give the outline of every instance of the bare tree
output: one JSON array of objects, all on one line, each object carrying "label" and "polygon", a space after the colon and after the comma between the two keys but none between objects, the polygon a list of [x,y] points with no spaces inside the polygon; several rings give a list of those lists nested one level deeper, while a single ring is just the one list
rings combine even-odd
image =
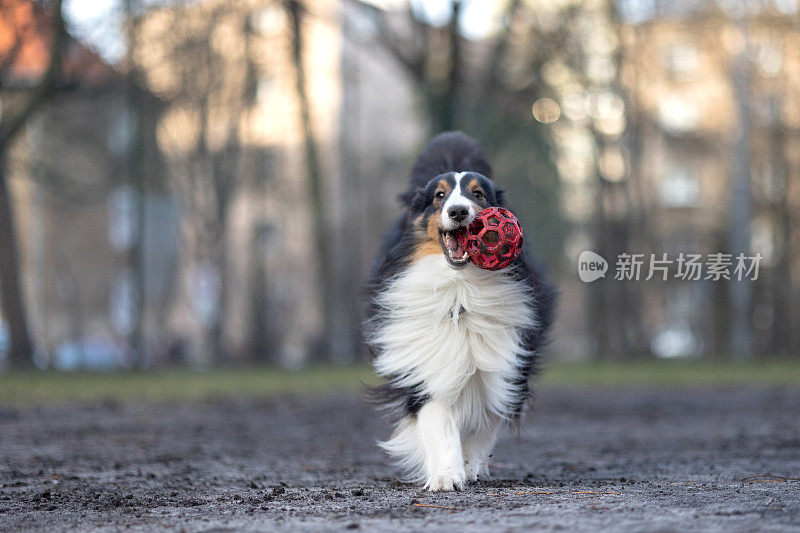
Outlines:
[{"label": "bare tree", "polygon": [[[450,15],[443,40],[446,44],[446,49],[439,49],[434,42],[433,35],[443,33],[418,17],[410,3],[406,9],[405,23],[410,27],[410,34],[404,37],[394,26],[389,19],[386,12],[380,12],[379,25],[381,43],[405,69],[418,86],[419,92],[423,97],[430,123],[431,131],[435,133],[456,128],[459,109],[459,82],[462,78],[462,44],[463,38],[458,27],[459,15],[462,9],[462,0],[452,0],[450,6]],[[447,72],[437,72],[431,68],[432,59],[445,56],[447,60],[443,67]]]},{"label": "bare tree", "polygon": [[[38,83],[30,90],[21,104],[13,113],[3,109],[4,120],[0,123],[0,303],[9,325],[11,340],[10,361],[13,368],[24,368],[33,366],[33,355],[34,347],[28,323],[20,277],[20,271],[16,232],[6,166],[7,153],[10,146],[35,112],[39,109],[64,87],[61,79],[63,56],[68,36],[62,15],[62,0],[54,0],[51,5],[51,40],[49,65]],[[0,72],[7,73],[11,68],[22,45],[19,37],[0,65]]]},{"label": "bare tree", "polygon": [[559,249],[557,202],[554,197],[558,186],[549,129],[532,118],[531,106],[537,99],[550,94],[554,90],[541,74],[547,61],[563,53],[565,37],[569,35],[571,12],[560,14],[559,24],[549,28],[536,26],[533,9],[520,0],[509,1],[498,15],[502,22],[494,34],[480,41],[471,41],[465,38],[459,23],[465,4],[459,0],[451,0],[448,22],[441,27],[434,26],[407,2],[404,12],[375,10],[381,45],[393,56],[415,84],[432,135],[448,129],[463,129],[476,136],[493,155],[494,165],[505,186],[516,189],[517,206],[529,206],[527,217],[555,238],[538,241],[540,245]]},{"label": "bare tree", "polygon": [[330,235],[326,214],[321,166],[310,114],[310,104],[307,85],[307,78],[304,63],[304,45],[303,19],[305,12],[305,6],[297,0],[286,0],[285,7],[290,19],[292,60],[295,73],[295,85],[300,111],[300,120],[304,142],[307,177],[317,248],[319,256],[319,274],[321,297],[323,306],[325,329],[324,350],[329,350],[332,343],[329,337],[334,312],[332,293],[335,281],[332,275],[334,271],[330,248]]},{"label": "bare tree", "polygon": [[[731,157],[731,171],[732,184],[730,211],[730,250],[735,256],[740,253],[750,254],[750,227],[752,220],[752,197],[750,168],[751,120],[750,116],[751,52],[749,29],[749,4],[744,0],[742,4],[742,14],[736,22],[744,35],[745,45],[740,53],[731,62],[731,83],[736,104],[737,114]],[[730,280],[729,285],[731,312],[728,343],[735,358],[747,358],[753,356],[752,293],[751,283],[746,280]]]},{"label": "bare tree", "polygon": [[134,241],[131,245],[128,254],[128,261],[132,275],[133,303],[133,323],[129,337],[129,343],[133,353],[133,364],[138,367],[145,363],[145,345],[143,337],[143,326],[145,305],[144,262],[143,258],[145,227],[145,195],[143,165],[144,145],[142,122],[142,110],[143,104],[137,80],[139,75],[134,59],[134,50],[137,40],[138,21],[135,15],[137,6],[136,0],[125,0],[125,13],[127,21],[127,54],[126,97],[130,115],[131,128],[133,132],[127,156],[127,182],[134,194],[133,211],[131,215],[131,224],[133,228]]},{"label": "bare tree", "polygon": [[[141,18],[135,41],[134,60],[144,83],[155,89],[171,110],[181,110],[192,117],[192,141],[172,157],[177,171],[171,175],[172,185],[180,196],[186,222],[188,251],[193,265],[208,265],[212,271],[201,269],[218,283],[212,309],[193,312],[198,328],[198,351],[211,362],[219,363],[231,360],[235,355],[225,341],[229,312],[231,275],[230,240],[230,210],[235,195],[245,182],[240,168],[243,157],[239,126],[253,94],[250,12],[237,3],[201,4],[187,2],[165,8],[164,13],[173,19],[166,25],[158,16]],[[241,46],[241,53],[225,54],[216,49],[209,36],[217,28],[228,23],[232,24],[227,29]],[[159,85],[157,73],[166,70],[171,73],[168,88]]]}]

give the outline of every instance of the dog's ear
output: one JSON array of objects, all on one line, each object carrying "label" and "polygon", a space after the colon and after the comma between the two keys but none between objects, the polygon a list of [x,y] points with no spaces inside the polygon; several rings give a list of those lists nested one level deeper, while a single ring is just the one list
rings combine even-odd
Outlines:
[{"label": "dog's ear", "polygon": [[497,188],[496,188],[494,192],[495,194],[495,198],[498,205],[498,207],[504,207],[505,205],[506,200],[505,195],[505,190]]},{"label": "dog's ear", "polygon": [[412,203],[418,191],[419,190],[415,188],[411,188],[403,192],[398,195],[398,199],[403,205],[408,206]]},{"label": "dog's ear", "polygon": [[403,193],[400,197],[401,201],[408,205],[410,212],[423,212],[427,204],[426,187],[418,187]]}]

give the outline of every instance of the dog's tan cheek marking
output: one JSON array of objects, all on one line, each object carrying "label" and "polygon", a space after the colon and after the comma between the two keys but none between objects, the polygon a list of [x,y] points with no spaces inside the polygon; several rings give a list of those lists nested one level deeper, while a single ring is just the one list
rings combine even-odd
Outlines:
[{"label": "dog's tan cheek marking", "polygon": [[[444,198],[448,197],[451,191],[451,187],[449,185],[446,180],[440,180],[439,184],[434,194],[435,196],[440,192],[444,192]],[[434,196],[433,204],[437,209],[441,209],[443,203],[443,199],[438,198]]]},{"label": "dog's tan cheek marking", "polygon": [[429,217],[422,240],[416,249],[413,256],[412,261],[416,261],[429,255],[438,254],[443,254],[440,243],[438,219],[439,211]]},{"label": "dog's tan cheek marking", "polygon": [[487,206],[487,202],[485,194],[479,199],[475,199],[472,196],[475,190],[480,188],[477,180],[473,178],[468,185],[467,189],[473,202],[475,202],[478,206],[483,207]]},{"label": "dog's tan cheek marking", "polygon": [[[442,204],[442,199],[434,198],[433,204],[437,210],[427,219],[427,224],[420,224],[423,220],[423,215],[415,220],[415,227],[420,228],[420,242],[413,254],[412,258],[412,262],[416,261],[424,257],[435,254],[443,254],[440,242],[439,229],[438,221],[440,217]],[[445,199],[450,194],[451,188],[446,179],[441,179],[435,194],[441,191],[445,193]]]}]

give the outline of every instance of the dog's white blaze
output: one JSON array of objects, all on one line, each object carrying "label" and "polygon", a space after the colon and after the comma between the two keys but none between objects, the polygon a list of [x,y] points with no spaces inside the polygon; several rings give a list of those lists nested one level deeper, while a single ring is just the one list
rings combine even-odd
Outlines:
[{"label": "dog's white blaze", "polygon": [[477,215],[478,211],[475,202],[462,194],[460,182],[467,172],[454,173],[455,186],[446,200],[442,208],[441,217],[441,226],[446,230],[455,230],[460,224],[452,220],[448,213],[449,208],[453,206],[462,205],[467,206],[469,214],[464,222],[465,226],[471,223]]},{"label": "dog's white blaze", "polygon": [[402,376],[395,383],[401,386],[422,386],[421,392],[431,397],[415,417],[406,417],[383,447],[392,454],[419,480],[426,479],[429,490],[448,490],[463,484],[465,477],[474,480],[479,473],[486,473],[486,459],[494,444],[500,421],[510,418],[517,393],[512,381],[519,375],[519,366],[526,353],[522,341],[522,331],[533,328],[536,320],[528,287],[504,273],[482,270],[470,264],[461,269],[450,268],[443,255],[425,256],[391,281],[377,297],[383,318],[372,340],[380,349],[374,364],[378,372],[386,376]]}]

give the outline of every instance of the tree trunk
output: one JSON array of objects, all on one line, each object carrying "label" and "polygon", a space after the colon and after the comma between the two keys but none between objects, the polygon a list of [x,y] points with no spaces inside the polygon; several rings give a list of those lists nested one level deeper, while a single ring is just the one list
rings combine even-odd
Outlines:
[{"label": "tree trunk", "polygon": [[[731,77],[738,117],[734,127],[734,138],[731,148],[731,198],[729,224],[730,251],[734,258],[741,253],[750,256],[750,227],[752,220],[752,198],[750,168],[750,98],[751,78],[750,65],[751,52],[747,15],[738,22],[745,36],[745,49],[735,57],[731,66]],[[731,303],[731,319],[729,323],[729,346],[734,357],[740,359],[750,358],[753,354],[753,333],[752,314],[753,298],[751,281],[731,279],[728,283]]]},{"label": "tree trunk", "polygon": [[13,368],[28,368],[33,366],[33,345],[29,330],[20,278],[20,271],[10,189],[8,185],[5,158],[8,150],[15,137],[24,127],[28,120],[48,98],[52,97],[58,90],[58,78],[60,73],[65,40],[67,36],[62,13],[62,0],[55,0],[53,4],[52,37],[49,65],[40,82],[36,85],[27,101],[16,114],[6,117],[4,108],[4,116],[0,129],[0,307],[9,325],[11,341],[10,362]]},{"label": "tree trunk", "polygon": [[793,231],[792,210],[787,193],[790,185],[791,166],[787,157],[788,152],[785,127],[778,119],[780,112],[780,102],[775,98],[772,102],[774,120],[770,146],[770,159],[779,176],[781,191],[780,198],[774,206],[776,227],[778,238],[778,259],[772,275],[773,298],[775,306],[773,332],[771,342],[771,353],[783,355],[795,353],[798,349],[797,336],[793,330],[797,323],[796,316],[794,289],[792,285],[791,266],[792,235]]},{"label": "tree trunk", "polygon": [[304,65],[303,36],[302,29],[304,6],[296,0],[289,0],[286,4],[292,29],[292,60],[294,64],[296,92],[299,103],[301,124],[304,139],[305,157],[312,215],[319,262],[320,299],[322,303],[324,327],[323,351],[327,352],[330,348],[332,318],[333,313],[331,293],[334,285],[329,234],[328,230],[321,169],[317,147],[312,128],[310,114],[310,104],[307,89],[307,79]]},{"label": "tree trunk", "polygon": [[358,140],[360,124],[358,93],[360,70],[357,56],[347,50],[348,39],[356,39],[352,36],[353,28],[344,15],[342,19],[343,45],[341,56],[343,77],[353,83],[342,83],[342,99],[340,113],[340,128],[339,145],[341,180],[341,190],[337,199],[340,206],[340,218],[336,221],[337,235],[336,274],[338,281],[335,286],[334,300],[338,308],[336,315],[335,334],[331,347],[331,358],[338,362],[352,362],[363,350],[360,341],[359,329],[360,315],[358,293],[363,277],[360,260],[364,255],[363,245],[364,237],[362,224],[347,225],[343,222],[359,220],[359,211],[363,203],[363,177],[359,163]]},{"label": "tree trunk", "polygon": [[12,368],[16,369],[33,367],[33,345],[31,340],[23,297],[20,276],[20,269],[15,228],[10,189],[8,185],[5,165],[5,161],[0,158],[0,308],[9,326],[11,343],[10,347],[9,360]]},{"label": "tree trunk", "polygon": [[127,255],[127,261],[130,269],[133,292],[133,326],[128,339],[129,345],[132,351],[132,363],[135,368],[145,367],[149,362],[146,352],[144,336],[144,320],[146,299],[144,264],[144,244],[146,225],[146,200],[143,163],[144,159],[144,133],[142,128],[143,102],[136,80],[137,73],[134,58],[134,52],[137,41],[138,22],[135,16],[137,0],[125,0],[125,13],[127,26],[128,68],[125,91],[133,134],[128,149],[128,168],[126,178],[131,191],[133,209],[130,222],[133,228],[134,238]]}]

